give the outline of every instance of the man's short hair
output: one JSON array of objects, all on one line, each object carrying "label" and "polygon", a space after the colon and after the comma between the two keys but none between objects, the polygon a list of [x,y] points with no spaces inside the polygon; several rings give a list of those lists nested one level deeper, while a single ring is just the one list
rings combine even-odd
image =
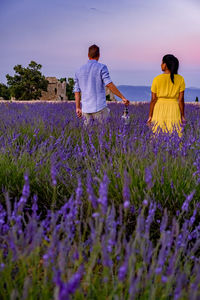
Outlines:
[{"label": "man's short hair", "polygon": [[88,52],[89,57],[91,58],[95,58],[99,57],[100,53],[100,51],[98,46],[94,44],[95,45],[90,46]]}]

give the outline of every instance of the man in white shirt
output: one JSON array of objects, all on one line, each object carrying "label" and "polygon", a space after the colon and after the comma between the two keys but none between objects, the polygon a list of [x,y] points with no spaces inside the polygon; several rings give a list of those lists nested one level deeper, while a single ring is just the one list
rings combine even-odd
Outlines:
[{"label": "man in white shirt", "polygon": [[[100,121],[105,120],[109,115],[110,111],[106,103],[106,99],[105,86],[111,90],[115,95],[121,98],[123,103],[127,106],[129,105],[129,101],[125,98],[113,83],[109,75],[108,69],[106,65],[99,63],[100,54],[99,47],[95,45],[89,47],[88,55],[89,59],[87,63],[78,70],[75,75],[75,87],[74,87],[76,106],[76,113],[78,117],[82,117],[82,114],[85,118],[87,123],[92,119],[96,119]],[[82,102],[82,108],[81,110],[80,102]]]}]

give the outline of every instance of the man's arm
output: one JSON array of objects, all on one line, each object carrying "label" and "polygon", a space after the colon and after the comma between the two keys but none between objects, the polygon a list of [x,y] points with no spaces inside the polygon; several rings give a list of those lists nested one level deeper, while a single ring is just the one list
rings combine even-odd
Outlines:
[{"label": "man's arm", "polygon": [[153,93],[152,91],[152,96],[151,100],[150,105],[149,117],[147,123],[150,123],[152,119],[154,108],[155,105],[157,101],[157,97],[156,93]]},{"label": "man's arm", "polygon": [[76,109],[76,113],[79,118],[83,117],[82,116],[82,112],[80,104],[81,100],[81,92],[79,84],[79,80],[78,79],[77,74],[75,74],[75,80],[74,89],[75,97]]},{"label": "man's arm", "polygon": [[82,116],[82,111],[80,106],[81,98],[81,93],[79,92],[75,92],[75,97],[76,109],[76,113],[79,118],[83,117]]},{"label": "man's arm", "polygon": [[108,87],[110,91],[120,98],[121,98],[124,104],[128,106],[129,105],[129,101],[124,97],[114,84],[112,82],[106,85],[106,87]]},{"label": "man's arm", "polygon": [[184,101],[184,91],[182,91],[181,93],[180,91],[179,98],[179,106],[181,114],[181,119],[183,123],[185,120],[184,110],[185,106]]}]

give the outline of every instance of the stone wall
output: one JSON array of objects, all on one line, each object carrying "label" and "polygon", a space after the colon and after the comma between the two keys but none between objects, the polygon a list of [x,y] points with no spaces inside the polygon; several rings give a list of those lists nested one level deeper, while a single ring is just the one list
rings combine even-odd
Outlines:
[{"label": "stone wall", "polygon": [[105,89],[106,93],[106,97],[108,95],[110,95],[110,100],[112,101],[116,101],[116,99],[113,93],[106,87]]},{"label": "stone wall", "polygon": [[55,77],[46,77],[49,83],[47,88],[47,92],[43,91],[40,100],[46,100],[57,101],[68,100],[66,94],[66,81],[61,82]]}]

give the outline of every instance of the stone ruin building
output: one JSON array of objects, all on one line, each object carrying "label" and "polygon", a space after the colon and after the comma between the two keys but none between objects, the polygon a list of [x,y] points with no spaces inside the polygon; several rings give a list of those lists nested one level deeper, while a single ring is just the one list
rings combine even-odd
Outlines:
[{"label": "stone ruin building", "polygon": [[66,81],[61,82],[55,77],[46,77],[49,83],[47,88],[47,92],[43,91],[42,90],[42,95],[40,99],[41,100],[47,100],[57,101],[68,100],[66,93]]},{"label": "stone ruin building", "polygon": [[[57,101],[68,100],[66,93],[66,81],[61,82],[55,77],[46,77],[49,83],[47,88],[47,92],[43,91],[42,90],[42,95],[40,99],[41,100]],[[111,101],[116,101],[114,94],[107,88],[106,89],[106,96],[109,95]],[[70,98],[69,100],[71,100]]]},{"label": "stone ruin building", "polygon": [[116,99],[113,93],[106,87],[105,89],[106,93],[106,97],[107,96],[109,95],[110,97],[111,102],[112,101],[116,101]]}]

